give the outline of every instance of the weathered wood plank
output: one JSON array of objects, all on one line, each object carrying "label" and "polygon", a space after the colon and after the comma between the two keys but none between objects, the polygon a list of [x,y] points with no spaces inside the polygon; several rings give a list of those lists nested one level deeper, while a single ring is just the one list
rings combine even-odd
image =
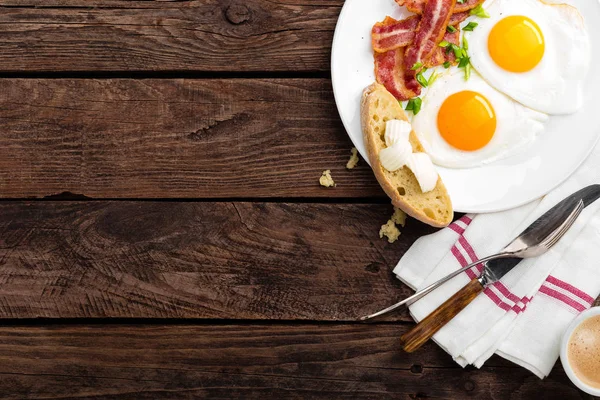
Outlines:
[{"label": "weathered wood plank", "polygon": [[[409,221],[402,240],[392,245],[378,237],[379,228],[391,215],[393,207],[384,205],[139,202],[44,202],[0,202],[0,318],[72,318],[79,317],[190,318],[307,320],[353,320],[407,295],[411,291],[393,277],[391,270],[403,253],[416,238],[430,231],[417,221]],[[390,319],[411,320],[405,313],[396,313]]]},{"label": "weathered wood plank", "polygon": [[[352,145],[344,130],[335,107],[329,81],[322,79],[200,80],[138,80],[0,79],[0,198],[42,197],[67,191],[96,198],[220,198],[323,197],[332,198],[384,196],[365,161],[352,171],[345,169]],[[324,189],[317,182],[324,169],[331,169],[338,186],[334,189]]]},{"label": "weathered wood plank", "polygon": [[328,71],[333,33],[343,0],[278,0],[245,0],[142,1],[90,0],[26,1],[2,0],[0,4],[0,72],[45,71],[321,71]]},{"label": "weathered wood plank", "polygon": [[13,327],[0,329],[0,390],[3,399],[33,399],[50,398],[73,399],[173,399],[178,398],[307,399],[425,399],[429,398],[454,399],[580,399],[585,398],[571,383],[558,365],[548,379],[542,381],[527,371],[495,357],[481,370],[472,369],[462,370],[440,349],[430,343],[419,352],[409,355],[401,351],[398,339],[406,330],[406,326],[324,325],[260,326],[221,325],[185,326],[131,326]]}]

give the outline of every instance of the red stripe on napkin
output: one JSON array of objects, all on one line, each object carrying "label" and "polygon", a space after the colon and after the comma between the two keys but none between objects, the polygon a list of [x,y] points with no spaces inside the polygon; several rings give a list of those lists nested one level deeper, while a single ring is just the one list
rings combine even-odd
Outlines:
[{"label": "red stripe on napkin", "polygon": [[587,308],[569,297],[553,289],[551,289],[543,285],[538,292],[545,294],[562,302],[579,312],[585,311]]},{"label": "red stripe on napkin", "polygon": [[550,275],[546,281],[559,287],[565,290],[570,292],[584,301],[590,305],[594,305],[595,299],[591,296],[577,288],[569,284]]},{"label": "red stripe on napkin", "polygon": [[489,287],[484,290],[484,292],[496,305],[502,309],[507,312],[511,310],[512,308],[508,304],[501,300],[499,296],[497,296]]},{"label": "red stripe on napkin", "polygon": [[472,221],[472,220],[469,216],[465,215],[448,226],[450,229],[461,235],[463,234]]},{"label": "red stripe on napkin", "polygon": [[499,291],[500,293],[510,300],[516,304],[522,301],[527,298],[522,299],[518,297],[511,292],[509,290],[502,282],[498,282],[494,285]]}]

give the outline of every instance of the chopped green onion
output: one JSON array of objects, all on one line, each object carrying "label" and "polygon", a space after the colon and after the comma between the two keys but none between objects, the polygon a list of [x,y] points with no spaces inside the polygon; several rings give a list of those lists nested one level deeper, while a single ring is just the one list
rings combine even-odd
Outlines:
[{"label": "chopped green onion", "polygon": [[478,25],[478,23],[476,22],[469,22],[466,26],[462,28],[464,32],[465,31],[473,31]]},{"label": "chopped green onion", "polygon": [[458,67],[461,68],[465,68],[469,63],[470,65],[470,58],[468,57],[463,57],[459,59],[459,62]]},{"label": "chopped green onion", "polygon": [[471,65],[469,62],[465,67],[465,81],[469,80],[471,73]]},{"label": "chopped green onion", "polygon": [[426,88],[428,85],[428,80],[423,76],[423,72],[421,72],[416,75],[416,79],[419,83],[422,86]]},{"label": "chopped green onion", "polygon": [[415,115],[417,115],[420,111],[422,106],[422,102],[421,98],[418,97],[416,98],[415,99],[413,113]]},{"label": "chopped green onion", "polygon": [[421,98],[417,97],[409,100],[405,109],[407,111],[412,111],[414,115],[417,115],[420,111],[422,106],[422,102]]},{"label": "chopped green onion", "polygon": [[445,41],[443,41],[439,43],[439,47],[442,47],[447,48],[450,44],[449,42],[444,40]]},{"label": "chopped green onion", "polygon": [[[463,48],[466,52],[469,48],[469,44],[467,39],[464,35],[463,38]],[[466,54],[465,55],[466,57]]]},{"label": "chopped green onion", "polygon": [[479,5],[470,11],[470,15],[474,15],[481,18],[490,18],[489,12],[488,14],[486,10],[485,10],[481,4]]},{"label": "chopped green onion", "polygon": [[443,66],[445,66],[443,67],[447,69],[451,66],[451,62],[447,61],[445,62],[444,62]]},{"label": "chopped green onion", "polygon": [[450,46],[456,57],[457,58],[461,58],[463,55],[463,49],[460,47],[454,44],[451,44]]},{"label": "chopped green onion", "polygon": [[430,76],[427,82],[428,87],[429,86],[433,85],[434,82],[438,79],[439,75],[435,70]]},{"label": "chopped green onion", "polygon": [[422,106],[422,102],[421,98],[418,97],[414,99],[414,101],[413,114],[416,115],[420,112]]},{"label": "chopped green onion", "polygon": [[457,32],[457,29],[454,27],[450,25],[448,25],[446,29],[448,33],[453,33]]},{"label": "chopped green onion", "polygon": [[417,62],[412,66],[411,70],[416,70],[420,69],[423,65],[423,63],[419,61],[420,62]]}]

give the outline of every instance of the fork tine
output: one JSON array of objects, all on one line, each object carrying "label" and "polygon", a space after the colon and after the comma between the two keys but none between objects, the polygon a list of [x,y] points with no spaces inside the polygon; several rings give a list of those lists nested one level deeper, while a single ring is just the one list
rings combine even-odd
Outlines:
[{"label": "fork tine", "polygon": [[584,209],[584,205],[583,201],[580,201],[577,206],[569,216],[565,222],[549,237],[542,243],[548,250],[555,245],[566,233],[573,225],[583,210]]},{"label": "fork tine", "polygon": [[549,237],[543,242],[543,246],[549,249],[555,245],[566,233],[572,226],[580,212],[578,207],[569,217],[562,226],[558,229]]}]

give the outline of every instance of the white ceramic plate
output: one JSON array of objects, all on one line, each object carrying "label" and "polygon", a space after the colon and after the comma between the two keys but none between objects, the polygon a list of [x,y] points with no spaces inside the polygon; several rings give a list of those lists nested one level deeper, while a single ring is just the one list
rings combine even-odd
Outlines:
[{"label": "white ceramic plate", "polygon": [[[456,211],[477,213],[500,211],[523,205],[548,193],[571,175],[588,156],[600,136],[600,76],[597,72],[600,61],[600,2],[596,0],[572,0],[565,1],[578,7],[585,19],[592,43],[592,62],[586,85],[584,107],[576,114],[565,116],[552,116],[545,130],[532,145],[515,156],[477,168],[467,169],[438,169],[450,194]],[[366,158],[360,123],[360,99],[363,89],[374,82],[374,65],[370,35],[371,27],[387,15],[400,19],[409,14],[390,0],[346,0],[335,31],[332,53],[332,79],[335,98],[342,121],[350,137],[362,156]]]}]

